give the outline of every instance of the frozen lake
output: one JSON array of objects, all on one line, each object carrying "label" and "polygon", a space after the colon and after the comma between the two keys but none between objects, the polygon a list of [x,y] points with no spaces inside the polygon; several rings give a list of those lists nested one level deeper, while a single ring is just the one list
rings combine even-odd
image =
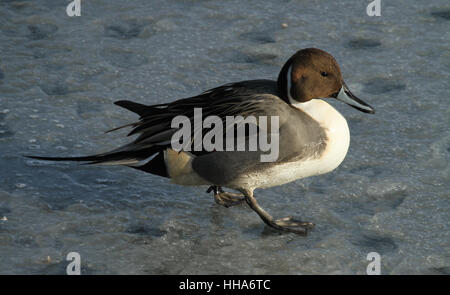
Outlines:
[{"label": "frozen lake", "polygon": [[[56,0],[21,1],[0,0],[0,274],[65,274],[67,252],[80,252],[83,274],[366,274],[366,254],[374,251],[380,253],[382,274],[450,274],[450,166],[450,105],[449,101],[450,41],[448,1],[382,1],[381,17],[369,17],[366,12],[367,1],[288,1],[102,0],[82,1],[81,17],[66,16],[66,1]],[[205,194],[206,187],[183,187],[171,184],[165,179],[124,167],[79,166],[75,163],[55,163],[24,159],[22,155],[84,155],[107,151],[127,142],[126,130],[108,134],[103,131],[136,120],[136,115],[113,105],[113,101],[125,99],[148,104],[161,103],[193,95],[228,82],[261,78],[276,79],[282,65],[296,50],[314,46],[330,52],[339,62],[346,82],[355,94],[376,109],[376,115],[367,115],[338,102],[331,102],[348,120],[352,138],[348,155],[340,167],[331,173],[264,190],[256,190],[255,195],[264,208],[277,217],[293,215],[315,223],[317,227],[305,237],[268,229],[247,205],[225,208],[215,204],[212,194]]]}]

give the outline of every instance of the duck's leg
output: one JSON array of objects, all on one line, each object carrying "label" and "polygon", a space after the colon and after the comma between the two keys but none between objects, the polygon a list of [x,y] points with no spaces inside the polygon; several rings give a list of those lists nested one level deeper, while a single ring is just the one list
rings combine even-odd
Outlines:
[{"label": "duck's leg", "polygon": [[315,225],[313,223],[297,220],[292,217],[288,217],[279,219],[275,219],[266,211],[260,206],[254,197],[253,191],[248,190],[244,191],[245,199],[248,204],[261,218],[267,225],[276,229],[285,231],[292,232],[303,235],[307,234],[308,229],[312,229]]},{"label": "duck's leg", "polygon": [[229,207],[238,205],[242,203],[245,199],[243,195],[229,192],[224,192],[220,186],[210,186],[206,192],[209,193],[214,190],[214,194],[215,202],[218,204],[228,208]]}]

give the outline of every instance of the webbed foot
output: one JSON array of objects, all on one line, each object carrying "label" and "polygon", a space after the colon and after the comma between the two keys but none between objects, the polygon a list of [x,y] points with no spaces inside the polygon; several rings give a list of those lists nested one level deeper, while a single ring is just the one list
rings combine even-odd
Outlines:
[{"label": "webbed foot", "polygon": [[306,235],[308,230],[314,228],[314,223],[297,220],[292,217],[286,217],[284,218],[277,219],[275,220],[271,220],[267,222],[268,225],[279,230],[281,230]]},{"label": "webbed foot", "polygon": [[291,232],[302,235],[307,235],[308,230],[314,227],[313,223],[297,220],[292,217],[281,218],[279,219],[275,219],[266,211],[260,206],[254,197],[252,189],[247,191],[243,191],[245,195],[245,199],[248,204],[261,218],[267,225],[278,230],[284,231]]},{"label": "webbed foot", "polygon": [[218,204],[228,208],[229,207],[238,205],[244,202],[245,198],[242,194],[240,194],[228,192],[223,191],[221,187],[219,186],[210,186],[207,191],[207,193],[214,191],[214,195],[215,201]]}]

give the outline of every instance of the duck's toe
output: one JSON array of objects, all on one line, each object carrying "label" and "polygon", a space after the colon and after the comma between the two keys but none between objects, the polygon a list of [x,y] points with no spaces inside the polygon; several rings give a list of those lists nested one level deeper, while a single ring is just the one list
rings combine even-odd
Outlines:
[{"label": "duck's toe", "polygon": [[214,196],[216,203],[225,207],[229,207],[238,205],[243,203],[245,199],[243,195],[229,192],[223,192],[223,191],[217,194],[214,194]]},{"label": "duck's toe", "polygon": [[306,235],[309,229],[313,229],[315,225],[313,223],[304,221],[298,220],[292,217],[287,217],[283,218],[277,219],[273,221],[269,225],[277,229],[285,231],[292,232],[299,234]]}]

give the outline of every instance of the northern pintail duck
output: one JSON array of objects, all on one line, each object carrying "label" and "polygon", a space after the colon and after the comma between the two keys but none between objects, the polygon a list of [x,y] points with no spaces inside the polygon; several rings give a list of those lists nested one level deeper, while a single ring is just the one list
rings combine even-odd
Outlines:
[{"label": "northern pintail duck", "polygon": [[[215,200],[218,204],[228,207],[240,204],[244,201],[258,214],[267,225],[280,230],[304,234],[313,227],[313,223],[297,220],[291,217],[275,219],[259,205],[253,193],[256,188],[267,188],[287,183],[299,179],[332,171],[344,160],[349,146],[350,138],[349,128],[345,119],[340,113],[325,101],[327,98],[339,100],[365,113],[374,113],[374,109],[351,93],[344,81],[339,67],[333,56],[319,49],[307,48],[296,52],[282,67],[277,80],[253,80],[231,83],[206,91],[197,96],[177,100],[170,103],[154,105],[146,105],[124,100],[114,103],[139,115],[139,121],[113,129],[114,130],[128,126],[133,127],[129,135],[140,134],[133,142],[109,152],[90,156],[76,157],[51,157],[29,156],[36,159],[59,161],[85,161],[89,164],[110,164],[123,165],[168,178],[179,185],[209,185],[208,193],[213,191]],[[171,147],[171,138],[178,129],[172,127],[172,120],[179,115],[187,116],[192,122],[195,108],[201,108],[203,114],[218,116],[224,123],[227,116],[263,116],[279,118],[278,141],[278,157],[273,162],[262,162],[260,156],[267,152],[260,149],[249,151],[210,150],[176,151]],[[242,192],[240,194],[223,191],[222,187],[226,187]],[[264,130],[258,129],[259,134]]]}]

